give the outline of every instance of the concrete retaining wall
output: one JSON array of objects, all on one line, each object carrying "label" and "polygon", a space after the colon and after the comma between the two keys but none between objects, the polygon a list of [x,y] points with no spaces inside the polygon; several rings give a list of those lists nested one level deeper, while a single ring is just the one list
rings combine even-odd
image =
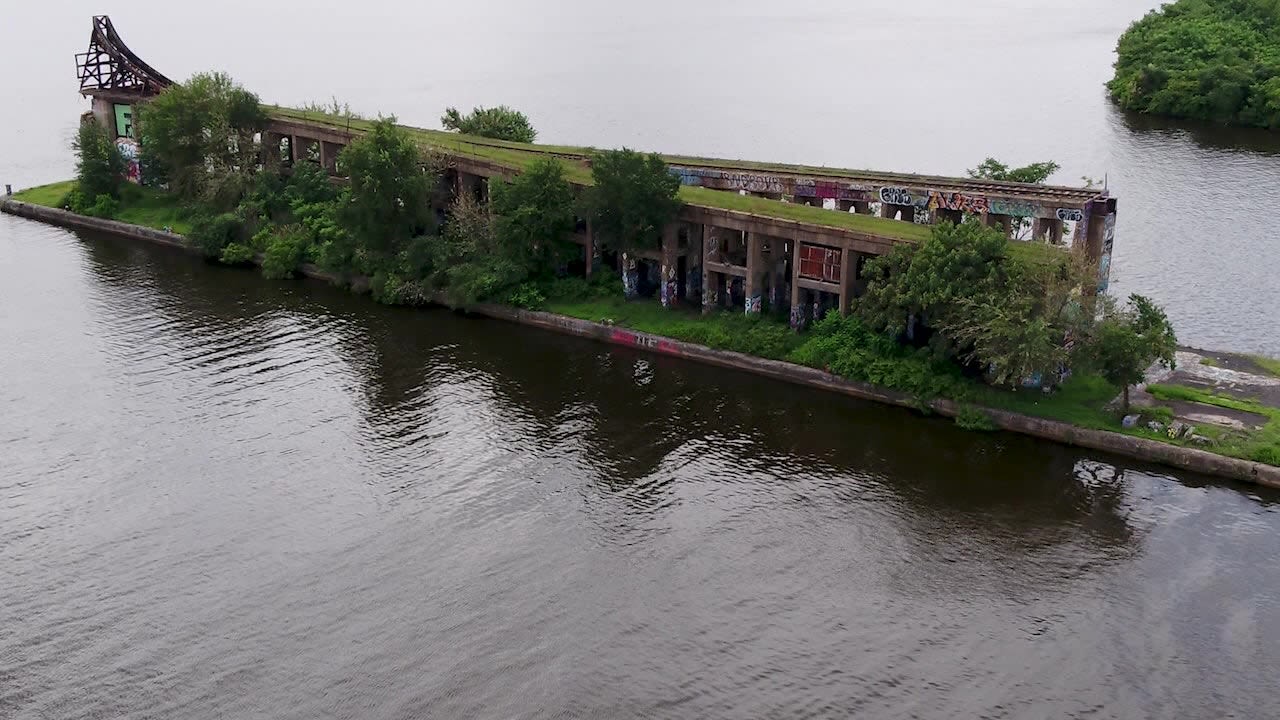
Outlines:
[{"label": "concrete retaining wall", "polygon": [[[914,409],[920,404],[910,395],[863,383],[849,381],[816,369],[707,347],[626,329],[549,313],[523,310],[499,305],[478,305],[467,309],[479,315],[665,355],[748,372],[796,384],[841,393],[850,397]],[[1143,461],[1280,489],[1280,468],[1118,433],[1082,428],[1065,423],[1000,410],[983,409],[998,428],[1073,446],[1109,452]],[[0,201],[2,212],[67,227],[95,230],[193,251],[197,251],[184,237],[125,223],[82,216],[70,212],[5,199]],[[928,404],[936,414],[955,418],[962,406],[948,400],[936,400]],[[334,278],[314,267],[304,267],[303,276],[334,282]]]}]

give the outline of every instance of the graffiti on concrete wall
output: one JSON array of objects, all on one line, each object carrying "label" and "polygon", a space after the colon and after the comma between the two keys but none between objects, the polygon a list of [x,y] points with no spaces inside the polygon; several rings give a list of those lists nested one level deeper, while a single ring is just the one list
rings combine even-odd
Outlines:
[{"label": "graffiti on concrete wall", "polygon": [[668,308],[676,306],[678,303],[679,297],[677,275],[677,268],[673,265],[667,265],[662,268],[662,278],[660,286],[660,298],[662,306]]},{"label": "graffiti on concrete wall", "polygon": [[1056,216],[1058,220],[1066,222],[1079,222],[1083,220],[1084,214],[1082,210],[1070,208],[1059,208],[1056,212]]},{"label": "graffiti on concrete wall", "polygon": [[837,199],[859,202],[871,202],[875,200],[875,195],[871,189],[865,187],[854,185],[850,185],[838,189]]},{"label": "graffiti on concrete wall", "polygon": [[687,271],[685,297],[687,301],[694,301],[702,291],[702,269],[700,265],[694,265]]},{"label": "graffiti on concrete wall", "polygon": [[762,297],[759,293],[745,299],[745,314],[750,315],[760,314],[762,310]]},{"label": "graffiti on concrete wall", "polygon": [[914,201],[913,197],[907,189],[898,187],[882,187],[879,191],[879,196],[880,202],[895,205],[913,205]]},{"label": "graffiti on concrete wall", "polygon": [[627,299],[634,299],[638,293],[639,275],[636,260],[628,257],[624,252],[622,257],[623,269],[623,281],[624,297]]},{"label": "graffiti on concrete wall", "polygon": [[1109,288],[1110,268],[1114,241],[1116,218],[1116,213],[1112,212],[1105,217],[1103,239],[1099,265],[1099,292],[1104,292]]},{"label": "graffiti on concrete wall", "polygon": [[126,164],[125,176],[128,181],[135,184],[141,184],[140,147],[138,141],[130,137],[118,137],[116,142],[117,147]]},{"label": "graffiti on concrete wall", "polygon": [[991,199],[989,202],[989,211],[994,214],[1001,215],[1006,215],[1014,217],[1034,217],[1038,215],[1040,211],[1040,207],[1036,204],[1024,201],[1019,201],[1003,199]]},{"label": "graffiti on concrete wall", "polygon": [[974,214],[981,214],[989,211],[989,205],[986,198],[972,196],[961,193],[949,193],[930,190],[929,209],[933,210],[942,209]]},{"label": "graffiti on concrete wall", "polygon": [[776,176],[742,172],[732,172],[700,168],[677,167],[671,169],[671,173],[679,177],[683,185],[700,186],[717,189],[779,194],[784,193],[786,188],[783,180]]}]

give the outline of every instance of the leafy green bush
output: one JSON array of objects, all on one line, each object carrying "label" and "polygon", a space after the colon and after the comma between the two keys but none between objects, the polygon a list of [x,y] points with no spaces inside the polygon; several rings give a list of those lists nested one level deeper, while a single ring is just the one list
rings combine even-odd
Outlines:
[{"label": "leafy green bush", "polygon": [[1111,95],[1122,107],[1140,112],[1236,124],[1280,128],[1280,6],[1273,0],[1179,0],[1155,10],[1133,24],[1119,39],[1114,78],[1107,84]]},{"label": "leafy green bush", "polygon": [[113,198],[118,197],[119,189],[125,181],[126,162],[115,142],[114,136],[96,122],[91,121],[80,124],[73,146],[76,157],[77,185],[79,189],[85,196],[94,198],[103,195]]},{"label": "leafy green bush", "polygon": [[449,107],[441,119],[442,126],[446,129],[472,135],[514,142],[531,143],[536,139],[537,134],[529,119],[525,114],[503,105],[493,108],[477,107],[469,114],[464,116],[455,108]]},{"label": "leafy green bush", "polygon": [[246,265],[252,263],[255,256],[255,252],[252,247],[238,242],[232,242],[224,247],[219,258],[220,262],[230,265]]},{"label": "leafy green bush", "polygon": [[264,276],[270,279],[282,279],[292,277],[305,258],[305,254],[309,246],[308,238],[304,229],[298,226],[290,226],[277,230],[267,243],[263,253],[262,271]]},{"label": "leafy green bush", "polygon": [[865,382],[905,392],[924,399],[943,397],[962,400],[971,389],[954,364],[934,360],[926,351],[915,351],[899,345],[882,334],[873,332],[854,317],[841,317],[834,312],[813,326],[805,343],[790,354],[790,361],[822,369],[850,380]]},{"label": "leafy green bush", "polygon": [[80,214],[84,214],[87,207],[83,193],[78,189],[73,189],[66,194],[59,203],[59,208]]},{"label": "leafy green bush", "polygon": [[507,298],[507,302],[516,307],[529,310],[536,310],[541,308],[545,305],[547,298],[535,283],[523,283],[514,290]]},{"label": "leafy green bush", "polygon": [[95,197],[93,204],[83,210],[83,214],[89,215],[93,217],[108,219],[114,218],[119,212],[120,208],[119,202],[113,197],[107,194],[101,194]]},{"label": "leafy green bush", "polygon": [[242,240],[244,227],[242,219],[233,213],[224,213],[213,216],[200,215],[193,218],[190,239],[208,258],[220,258],[224,249],[228,245]]},{"label": "leafy green bush", "polygon": [[983,432],[991,432],[997,430],[997,426],[987,413],[976,407],[966,405],[961,407],[955,419],[956,425],[967,430]]},{"label": "leafy green bush", "polygon": [[421,283],[401,277],[392,273],[382,271],[373,275],[370,286],[371,295],[375,301],[387,305],[422,306],[430,303],[430,295]]}]

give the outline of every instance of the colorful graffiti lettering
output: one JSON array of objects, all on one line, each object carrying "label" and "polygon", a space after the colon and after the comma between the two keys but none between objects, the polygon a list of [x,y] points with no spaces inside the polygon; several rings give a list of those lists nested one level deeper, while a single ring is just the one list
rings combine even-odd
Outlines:
[{"label": "colorful graffiti lettering", "polygon": [[947,193],[935,191],[930,191],[929,209],[943,209],[975,214],[981,214],[989,211],[989,205],[986,198],[970,196],[960,193]]},{"label": "colorful graffiti lettering", "polygon": [[634,299],[638,296],[639,273],[638,273],[636,261],[623,254],[623,283],[624,297],[627,299]]},{"label": "colorful graffiti lettering", "polygon": [[730,173],[721,173],[721,180],[728,184],[730,189],[746,190],[751,192],[784,193],[784,185],[780,178],[771,176],[746,174],[740,173],[734,174]]},{"label": "colorful graffiti lettering", "polygon": [[1066,222],[1080,222],[1083,220],[1084,214],[1080,209],[1060,208],[1056,212],[1056,216],[1058,220]]},{"label": "colorful graffiti lettering", "polygon": [[843,200],[851,200],[857,202],[869,202],[874,201],[874,195],[869,189],[862,187],[852,185],[839,189],[837,197]]},{"label": "colorful graffiti lettering", "polygon": [[677,272],[676,267],[668,265],[663,267],[662,273],[663,277],[660,287],[660,297],[662,306],[668,308],[676,306],[679,300],[678,285],[676,274]]},{"label": "colorful graffiti lettering", "polygon": [[761,313],[762,309],[762,299],[761,295],[757,294],[745,299],[745,314],[750,315],[757,315]]},{"label": "colorful graffiti lettering", "polygon": [[141,184],[140,148],[137,140],[127,137],[121,137],[116,140],[117,147],[126,163],[125,177],[130,183]]},{"label": "colorful graffiti lettering", "polygon": [[817,189],[813,180],[797,180],[794,185],[792,194],[796,197],[818,197]]},{"label": "colorful graffiti lettering", "polygon": [[991,199],[989,203],[990,212],[999,215],[1005,215],[1024,218],[1037,216],[1040,211],[1040,207],[1032,203],[1022,201],[1018,201],[999,199]]},{"label": "colorful graffiti lettering", "polygon": [[805,324],[805,315],[803,306],[799,305],[792,305],[790,313],[790,326],[792,329],[799,330],[803,328]]},{"label": "colorful graffiti lettering", "polygon": [[879,191],[879,198],[882,203],[897,205],[913,205],[913,198],[909,191],[904,188],[896,187],[882,187]]}]

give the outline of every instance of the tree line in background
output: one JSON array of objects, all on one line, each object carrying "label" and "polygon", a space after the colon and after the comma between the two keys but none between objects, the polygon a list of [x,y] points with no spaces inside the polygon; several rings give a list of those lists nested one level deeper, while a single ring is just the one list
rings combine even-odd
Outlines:
[{"label": "tree line in background", "polygon": [[[680,182],[660,156],[625,149],[600,152],[592,160],[592,184],[578,192],[558,159],[540,159],[509,180],[491,180],[489,203],[446,182],[447,159],[424,150],[394,119],[381,119],[344,149],[339,160],[350,181],[339,185],[317,164],[299,160],[291,168],[263,161],[258,139],[268,120],[256,97],[223,75],[211,73],[170,88],[138,112],[145,180],[163,184],[191,217],[190,239],[209,257],[230,264],[260,264],[266,277],[287,278],[308,262],[346,283],[364,277],[375,300],[392,304],[424,304],[440,297],[457,306],[489,301],[538,308],[550,297],[620,296],[618,275],[601,272],[594,286],[567,271],[583,250],[571,239],[580,218],[590,218],[603,249],[623,252],[659,249],[663,231],[678,215]],[[1014,387],[1035,376],[1051,382],[1084,368],[1127,390],[1155,360],[1172,366],[1176,340],[1165,313],[1144,297],[1134,296],[1124,305],[1086,293],[1097,271],[1077,250],[1038,260],[1014,254],[1006,234],[973,222],[937,224],[928,240],[918,245],[904,244],[865,265],[866,291],[850,317],[830,316],[815,325],[800,361],[854,378],[911,391],[924,397],[949,396],[956,376],[968,372],[996,386]],[[85,124],[77,137],[78,185],[65,204],[75,210],[106,216],[131,191],[122,180],[123,161],[111,138],[97,124]],[[462,116],[451,110],[443,123],[487,137],[534,137],[527,118],[507,107]],[[1012,169],[990,158],[970,174],[999,180],[1042,182],[1058,168],[1053,162]]]},{"label": "tree line in background", "polygon": [[1107,84],[1111,95],[1121,107],[1145,113],[1267,128],[1280,128],[1280,0],[1179,0],[1162,6],[1134,23],[1119,39],[1114,78]]}]

